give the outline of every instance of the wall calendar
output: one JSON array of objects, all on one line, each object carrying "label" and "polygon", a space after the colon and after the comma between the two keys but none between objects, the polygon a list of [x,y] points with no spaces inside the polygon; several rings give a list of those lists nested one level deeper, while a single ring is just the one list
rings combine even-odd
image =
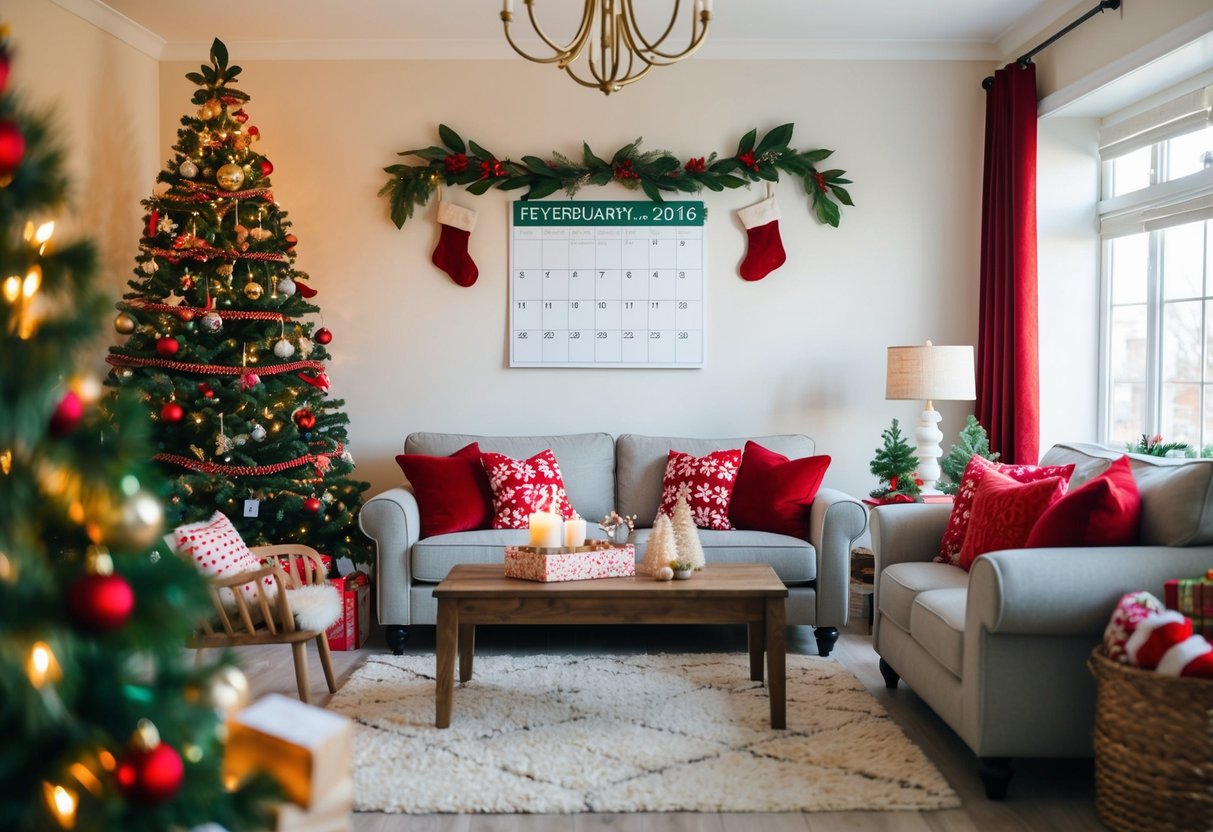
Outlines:
[{"label": "wall calendar", "polygon": [[697,201],[653,203],[645,201],[517,201],[512,204],[510,232],[510,367],[695,368],[704,366],[705,206]]}]

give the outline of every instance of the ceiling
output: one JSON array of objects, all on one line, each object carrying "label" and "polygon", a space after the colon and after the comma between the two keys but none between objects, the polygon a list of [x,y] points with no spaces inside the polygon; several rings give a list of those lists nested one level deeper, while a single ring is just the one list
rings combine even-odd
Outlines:
[{"label": "ceiling", "polygon": [[[209,0],[202,7],[176,0],[54,0],[80,16],[126,29],[127,39],[160,60],[192,59],[205,54],[212,37],[219,37],[247,58],[494,58],[512,55],[502,36],[499,0]],[[700,55],[714,58],[751,57],[800,58],[865,57],[997,60],[1076,8],[1090,6],[1089,0],[715,0],[712,31]],[[535,0],[536,16],[556,40],[572,34],[579,5],[572,0]],[[670,8],[670,0],[647,0],[656,20]],[[516,21],[525,16],[524,0],[516,0]]]}]

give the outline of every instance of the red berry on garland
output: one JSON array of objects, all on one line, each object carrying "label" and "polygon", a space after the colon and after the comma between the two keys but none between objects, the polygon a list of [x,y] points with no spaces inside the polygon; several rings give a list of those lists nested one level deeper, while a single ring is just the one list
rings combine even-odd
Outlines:
[{"label": "red berry on garland", "polygon": [[17,124],[8,120],[0,120],[0,177],[9,177],[21,163],[24,157],[25,147],[25,140]]},{"label": "red berry on garland", "polygon": [[248,128],[245,132],[251,137],[258,139],[260,135],[259,129],[254,125]]},{"label": "red berry on garland", "polygon": [[200,382],[198,385],[198,390],[201,395],[207,398],[214,398],[214,393],[213,389],[207,382]]},{"label": "red berry on garland", "polygon": [[321,328],[316,331],[314,337],[316,342],[322,345],[327,345],[331,342],[333,337],[331,331],[326,328]]},{"label": "red berry on garland", "polygon": [[179,349],[179,343],[176,338],[168,337],[163,337],[158,340],[156,344],[156,351],[165,358],[175,356]]},{"label": "red berry on garland", "polygon": [[315,414],[309,409],[301,408],[293,413],[293,418],[297,426],[301,429],[306,430],[310,430],[315,426],[316,420]]},{"label": "red berry on garland", "polygon": [[175,402],[168,402],[162,408],[160,414],[162,420],[168,423],[176,423],[181,421],[184,415],[183,408]]},{"label": "red berry on garland", "polygon": [[319,512],[322,506],[321,500],[313,496],[306,499],[305,500],[303,505],[305,510],[314,513]]},{"label": "red berry on garland", "polygon": [[75,392],[69,390],[54,409],[49,421],[49,433],[56,438],[62,438],[74,431],[81,421],[83,414],[83,403]]},{"label": "red berry on garland", "polygon": [[260,171],[262,177],[267,177],[272,174],[274,167],[272,163],[267,158],[263,158],[260,163]]},{"label": "red berry on garland", "polygon": [[123,750],[115,770],[115,778],[123,794],[133,802],[141,804],[157,804],[169,801],[177,794],[184,780],[184,765],[178,752],[166,743],[161,742],[155,726],[147,720],[141,720],[130,744]]},{"label": "red berry on garland", "polygon": [[68,588],[66,599],[69,612],[74,622],[82,629],[87,631],[108,632],[121,626],[128,620],[135,607],[135,594],[129,583],[120,575],[114,574],[111,556],[103,550],[91,548],[85,565],[87,573],[73,581]]}]

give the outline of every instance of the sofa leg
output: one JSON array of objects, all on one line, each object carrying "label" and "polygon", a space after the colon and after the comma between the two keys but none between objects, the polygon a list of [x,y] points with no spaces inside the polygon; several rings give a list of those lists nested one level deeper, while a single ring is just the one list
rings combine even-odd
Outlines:
[{"label": "sofa leg", "polygon": [[895,689],[898,685],[900,678],[899,674],[889,665],[885,659],[881,658],[879,661],[879,669],[885,683],[886,689]]},{"label": "sofa leg", "polygon": [[836,627],[815,627],[814,632],[820,657],[828,657],[834,646],[840,633]]},{"label": "sofa leg", "polygon": [[408,627],[401,625],[386,625],[385,632],[387,642],[394,655],[402,655],[404,651],[406,644],[408,632]]},{"label": "sofa leg", "polygon": [[1002,800],[1006,797],[1010,780],[1013,774],[1010,758],[1000,757],[980,757],[979,762],[979,776],[984,784],[987,800]]}]

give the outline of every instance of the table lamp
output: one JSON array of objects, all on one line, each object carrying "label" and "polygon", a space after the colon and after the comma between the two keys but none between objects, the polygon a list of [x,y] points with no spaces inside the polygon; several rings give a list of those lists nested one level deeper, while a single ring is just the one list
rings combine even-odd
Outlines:
[{"label": "table lamp", "polygon": [[944,437],[938,426],[942,417],[933,407],[933,400],[975,400],[974,355],[973,346],[935,346],[928,340],[924,346],[892,346],[887,348],[886,400],[926,400],[926,405],[915,433],[916,454],[919,459],[918,477],[923,481],[921,490],[924,495],[942,493],[935,487],[942,472],[938,461],[942,454],[941,442]]}]

